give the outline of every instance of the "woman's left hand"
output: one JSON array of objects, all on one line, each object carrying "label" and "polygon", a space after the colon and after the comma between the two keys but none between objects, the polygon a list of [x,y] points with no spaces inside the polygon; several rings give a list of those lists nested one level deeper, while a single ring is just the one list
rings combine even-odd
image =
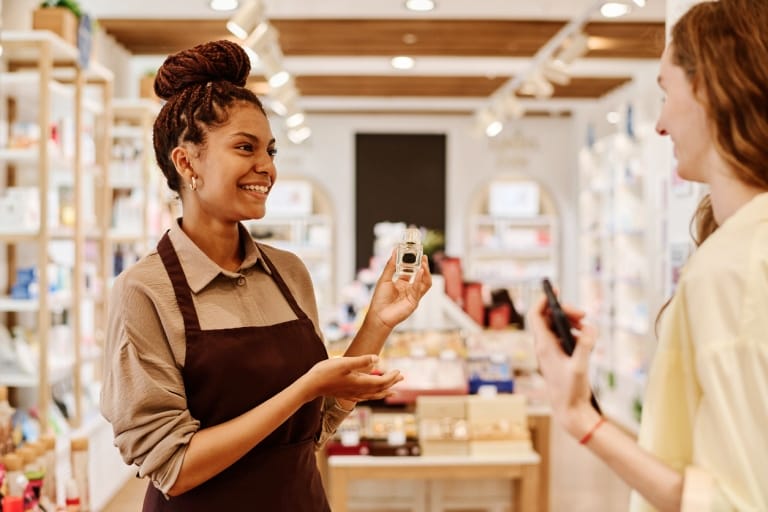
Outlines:
[{"label": "woman's left hand", "polygon": [[432,284],[432,280],[428,265],[427,256],[423,255],[420,267],[416,274],[412,283],[406,280],[393,281],[395,270],[395,251],[393,251],[385,266],[382,273],[377,282],[370,303],[366,321],[375,320],[387,328],[391,329],[404,320],[413,313],[422,297],[426,294]]}]

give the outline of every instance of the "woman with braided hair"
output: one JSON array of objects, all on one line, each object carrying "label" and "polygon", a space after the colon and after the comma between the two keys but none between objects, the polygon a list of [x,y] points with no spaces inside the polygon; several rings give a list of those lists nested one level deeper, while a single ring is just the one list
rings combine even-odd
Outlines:
[{"label": "woman with braided hair", "polygon": [[658,344],[648,378],[638,443],[607,422],[591,407],[587,367],[596,333],[582,322],[585,313],[567,308],[573,326],[581,329],[572,359],[565,356],[549,327],[549,312],[543,298],[528,313],[528,324],[534,332],[541,371],[546,378],[554,414],[566,430],[605,462],[634,489],[630,509],[634,512],[656,510],[701,512],[768,511],[768,338],[768,59],[768,3],[764,0],[722,0],[700,2],[689,9],[672,28],[670,43],[662,56],[658,82],[666,96],[657,125],[657,133],[672,138],[680,177],[710,186],[694,216],[696,250],[685,266],[673,296],[658,319]]},{"label": "woman with braided hair", "polygon": [[166,101],[154,124],[154,145],[157,160],[170,188],[180,194],[184,213],[149,254],[116,278],[111,297],[101,409],[114,428],[115,443],[127,463],[138,465],[138,475],[150,479],[144,502],[144,511],[251,510],[309,512],[329,510],[315,460],[315,449],[331,435],[358,400],[383,398],[401,377],[395,370],[379,375],[372,372],[379,352],[392,329],[411,314],[432,284],[425,257],[413,283],[392,280],[395,262],[390,258],[375,288],[366,318],[343,357],[329,359],[322,340],[313,289],[306,267],[294,254],[254,242],[240,221],[264,217],[267,197],[276,180],[276,142],[260,100],[244,86],[250,70],[248,57],[238,44],[215,40],[168,57],[157,74],[154,92]]}]

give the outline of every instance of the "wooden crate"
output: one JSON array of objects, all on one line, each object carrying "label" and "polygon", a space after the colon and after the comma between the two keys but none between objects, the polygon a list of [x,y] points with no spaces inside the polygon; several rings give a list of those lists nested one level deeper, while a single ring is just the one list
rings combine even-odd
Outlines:
[{"label": "wooden crate", "polygon": [[33,29],[40,30],[48,30],[55,33],[71,45],[77,46],[78,19],[73,12],[66,8],[62,7],[49,7],[47,8],[39,8],[33,11]]}]

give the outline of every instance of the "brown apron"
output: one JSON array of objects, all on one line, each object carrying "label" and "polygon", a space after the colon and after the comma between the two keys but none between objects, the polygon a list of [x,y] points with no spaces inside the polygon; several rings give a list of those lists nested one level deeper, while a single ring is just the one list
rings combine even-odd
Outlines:
[{"label": "brown apron", "polygon": [[[294,320],[268,326],[207,330],[201,330],[189,287],[179,260],[166,232],[158,245],[158,252],[170,277],[184,321],[186,333],[186,360],[182,371],[189,409],[193,417],[200,421],[202,429],[228,421],[257,406],[284,389],[306,372],[316,363],[329,357],[311,321],[299,306],[275,267],[262,250],[262,256],[282,294],[298,318]],[[166,499],[150,482],[145,496],[143,511],[159,511],[210,512],[214,511],[317,512],[330,512],[315,458],[314,441],[321,428],[322,397],[303,405],[296,413],[239,460],[218,475],[182,495]]]}]

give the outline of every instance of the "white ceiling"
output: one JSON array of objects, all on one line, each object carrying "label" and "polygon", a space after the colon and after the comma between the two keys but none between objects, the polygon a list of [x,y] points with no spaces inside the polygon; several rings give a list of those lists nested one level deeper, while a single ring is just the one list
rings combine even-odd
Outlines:
[{"label": "white ceiling", "polygon": [[[269,18],[375,18],[444,19],[449,18],[472,19],[572,20],[583,17],[586,12],[597,12],[598,0],[437,0],[437,8],[428,14],[405,10],[404,0],[263,0],[266,14]],[[497,58],[421,57],[416,59],[416,69],[408,71],[395,71],[390,66],[389,57],[313,57],[285,57],[285,68],[296,76],[324,74],[330,75],[416,73],[422,75],[484,75],[489,70],[504,70],[507,74],[518,75],[530,69],[532,60],[524,58]],[[95,18],[202,19],[228,18],[234,14],[211,11],[206,0],[80,0],[83,9]],[[430,110],[480,108],[485,102],[481,99],[439,98],[356,98],[326,97],[301,99],[302,108],[354,110],[370,108],[417,109]],[[581,59],[573,64],[570,71],[573,76],[636,76],[640,73],[656,73],[656,62],[612,59]],[[617,21],[664,21],[666,17],[666,0],[647,0],[644,8],[635,7],[631,14]],[[525,99],[526,108],[547,107],[554,110],[572,107],[589,100],[544,101]],[[133,66],[138,75],[161,65],[163,56],[135,56]],[[598,13],[589,18],[605,21]]]},{"label": "white ceiling", "polygon": [[[437,9],[428,13],[418,13],[405,10],[403,0],[264,0],[266,15],[276,18],[392,18],[436,19],[446,18],[566,20],[578,15],[594,4],[596,0],[437,0]],[[80,0],[80,4],[86,12],[98,18],[157,18],[180,19],[207,18],[227,18],[229,14],[215,12],[208,8],[208,0]],[[647,0],[645,8],[637,8],[628,16],[620,19],[623,21],[664,21],[666,14],[666,0]]]}]

